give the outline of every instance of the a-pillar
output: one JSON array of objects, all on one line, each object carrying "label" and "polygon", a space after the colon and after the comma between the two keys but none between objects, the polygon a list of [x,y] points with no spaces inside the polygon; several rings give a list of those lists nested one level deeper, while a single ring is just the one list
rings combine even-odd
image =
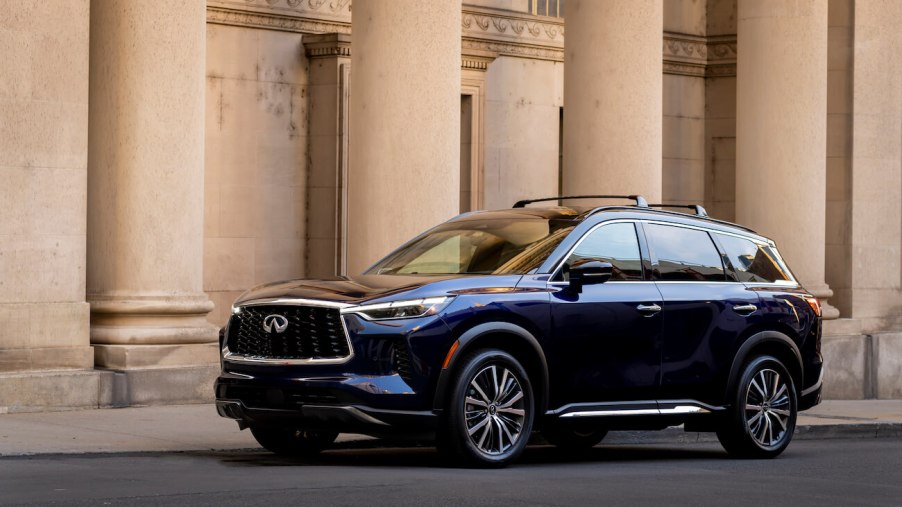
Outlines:
[{"label": "a-pillar", "polygon": [[822,301],[825,318],[837,318],[839,311],[823,302],[833,294],[825,280],[825,216],[828,5],[820,0],[800,0],[792,2],[741,0],[738,5],[737,114],[736,220],[775,240],[781,252],[802,284]]},{"label": "a-pillar", "polygon": [[[91,306],[91,337],[97,366],[126,370],[216,363],[217,357],[216,330],[204,318],[213,306],[202,290],[204,126],[205,2],[174,0],[139,2],[123,0],[95,0],[91,6],[87,296]],[[182,385],[183,395],[176,392],[167,401],[196,398],[191,391],[210,391],[210,386]],[[128,386],[132,402],[149,402],[166,393],[133,393],[135,386]],[[189,383],[191,377],[169,376]]]},{"label": "a-pillar", "polygon": [[445,0],[356,0],[352,16],[352,35],[348,196],[348,273],[357,274],[406,240],[459,213],[460,192],[461,2]]},{"label": "a-pillar", "polygon": [[566,25],[564,81],[564,140],[562,194],[643,194],[652,202],[660,202],[662,190],[662,54],[663,6],[662,0],[568,0],[565,15]]}]

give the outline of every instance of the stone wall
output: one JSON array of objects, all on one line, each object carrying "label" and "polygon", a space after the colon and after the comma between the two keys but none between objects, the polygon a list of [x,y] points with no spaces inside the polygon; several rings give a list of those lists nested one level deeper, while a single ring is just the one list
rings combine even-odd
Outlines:
[{"label": "stone wall", "polygon": [[231,303],[243,290],[264,282],[303,276],[306,272],[304,263],[307,168],[308,65],[301,42],[302,34],[298,33],[207,23],[207,36],[205,165],[204,289],[217,306],[208,318],[214,325],[224,325]]}]

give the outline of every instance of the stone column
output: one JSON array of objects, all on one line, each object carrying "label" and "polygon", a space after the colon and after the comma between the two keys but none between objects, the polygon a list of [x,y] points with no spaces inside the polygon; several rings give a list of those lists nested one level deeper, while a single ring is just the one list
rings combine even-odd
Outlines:
[{"label": "stone column", "polygon": [[[81,0],[70,2],[17,2],[0,5],[0,199],[0,375],[10,372],[92,368],[94,359],[88,338],[89,307],[85,302],[85,214],[87,167],[89,1]],[[54,383],[33,390],[7,376],[0,379],[0,410],[16,411],[25,406],[79,406],[92,400]],[[96,382],[92,401],[96,404]]]},{"label": "stone column", "polygon": [[[737,112],[736,220],[775,240],[801,283],[823,301],[833,294],[825,281],[826,114],[827,110],[827,3],[820,0],[799,0],[795,2],[740,0],[738,7]],[[837,318],[838,310],[824,304],[824,318]]]},{"label": "stone column", "polygon": [[662,186],[662,52],[663,6],[662,0],[568,0],[565,13],[566,24],[564,82],[564,143],[562,193],[567,194],[643,194],[652,202],[660,202]]},{"label": "stone column", "polygon": [[420,232],[456,215],[459,209],[460,112],[461,62],[461,2],[446,0],[359,0],[354,3],[352,18],[352,36],[350,118],[350,152],[348,186],[348,274],[359,273],[391,250]]},{"label": "stone column", "polygon": [[205,25],[205,2],[174,0],[139,2],[123,0],[95,0],[91,6],[87,296],[91,306],[91,337],[98,366],[123,369],[212,363],[217,361],[216,331],[204,318],[213,306],[202,290]]}]

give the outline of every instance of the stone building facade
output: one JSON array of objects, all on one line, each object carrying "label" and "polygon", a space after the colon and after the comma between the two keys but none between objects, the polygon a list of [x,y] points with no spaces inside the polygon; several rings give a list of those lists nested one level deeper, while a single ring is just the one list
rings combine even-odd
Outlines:
[{"label": "stone building facade", "polygon": [[0,412],[207,400],[218,368],[216,337],[234,298],[252,285],[280,279],[356,273],[413,234],[465,210],[510,206],[516,199],[565,193],[640,193],[664,203],[701,203],[717,218],[739,221],[775,239],[802,282],[825,302],[826,396],[836,398],[902,398],[902,197],[902,5],[893,0],[465,0],[354,0],[299,0],[62,0],[8,4],[0,17],[0,396]]}]

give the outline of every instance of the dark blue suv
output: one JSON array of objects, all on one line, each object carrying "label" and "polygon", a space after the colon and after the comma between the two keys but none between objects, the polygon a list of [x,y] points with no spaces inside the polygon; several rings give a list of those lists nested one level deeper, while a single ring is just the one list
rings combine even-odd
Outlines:
[{"label": "dark blue suv", "polygon": [[309,454],[329,446],[340,432],[436,439],[440,450],[475,466],[502,466],[520,455],[533,431],[540,430],[548,442],[572,450],[596,445],[609,430],[658,429],[682,424],[687,431],[715,431],[729,454],[745,457],[773,457],[783,452],[792,437],[798,412],[819,404],[822,376],[820,303],[795,280],[772,241],[743,227],[708,218],[701,206],[688,206],[694,214],[657,209],[640,196],[590,196],[594,198],[631,198],[636,205],[593,207],[526,207],[534,202],[576,198],[562,197],[519,202],[512,209],[467,213],[439,225],[401,246],[360,276],[325,280],[286,281],[253,288],[235,302],[230,320],[221,334],[222,373],[215,385],[217,410],[250,430],[263,447],[280,454]]}]

